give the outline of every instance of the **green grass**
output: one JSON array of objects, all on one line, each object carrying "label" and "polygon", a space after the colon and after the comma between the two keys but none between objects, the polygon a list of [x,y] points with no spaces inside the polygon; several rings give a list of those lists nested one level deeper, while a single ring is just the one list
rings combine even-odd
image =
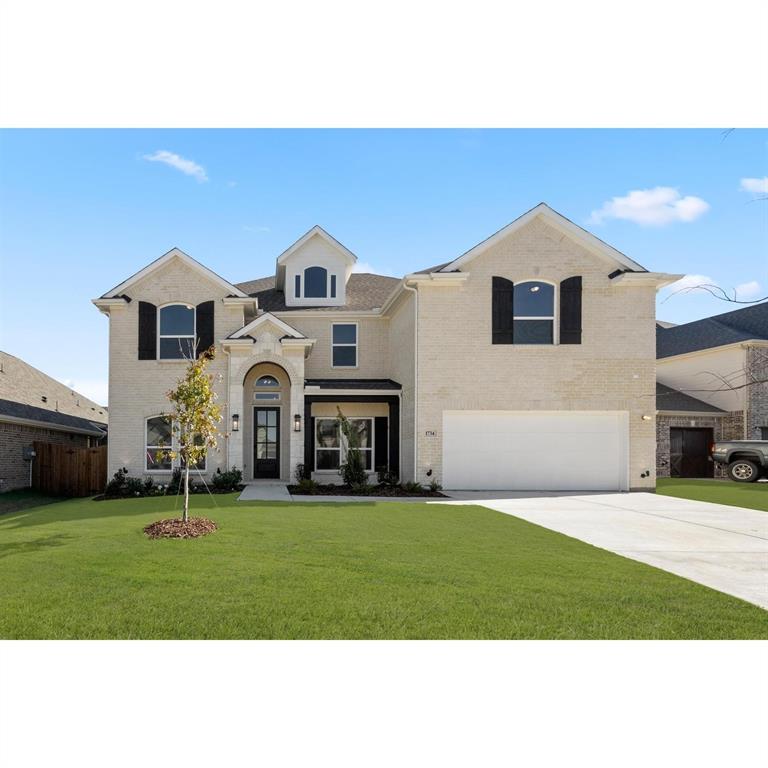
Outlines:
[{"label": "green grass", "polygon": [[721,481],[702,479],[665,478],[657,480],[657,493],[682,498],[768,511],[768,483],[738,483],[728,480]]},{"label": "green grass", "polygon": [[221,530],[199,540],[147,540],[141,527],[154,520],[173,515],[174,500],[162,498],[101,502],[77,499],[0,516],[0,637],[14,638],[768,638],[768,614],[748,603],[523,521],[480,507],[396,503],[237,503],[235,494],[192,498],[193,512],[215,518]]},{"label": "green grass", "polygon": [[63,501],[65,499],[54,497],[46,496],[37,491],[29,489],[11,491],[0,494],[0,515],[6,513]]}]

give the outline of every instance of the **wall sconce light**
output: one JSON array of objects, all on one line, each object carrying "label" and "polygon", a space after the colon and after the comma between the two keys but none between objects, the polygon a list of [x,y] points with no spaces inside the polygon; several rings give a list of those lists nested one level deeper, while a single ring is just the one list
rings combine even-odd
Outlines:
[{"label": "wall sconce light", "polygon": [[641,417],[643,421],[648,421],[652,420],[652,416],[645,414]]},{"label": "wall sconce light", "polygon": [[239,414],[233,414],[232,417],[232,431],[235,432],[239,431]]},{"label": "wall sconce light", "polygon": [[296,432],[300,432],[301,430],[301,415],[297,413],[297,414],[294,415],[294,431]]}]

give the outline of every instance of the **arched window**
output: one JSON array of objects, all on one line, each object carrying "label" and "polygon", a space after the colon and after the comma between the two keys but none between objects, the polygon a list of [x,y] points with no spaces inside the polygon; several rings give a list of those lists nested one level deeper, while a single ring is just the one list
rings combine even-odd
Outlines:
[{"label": "arched window", "polygon": [[256,389],[255,396],[255,400],[280,400],[280,391],[273,391],[281,386],[275,376],[265,375],[258,378],[255,385]]},{"label": "arched window", "polygon": [[171,304],[160,308],[158,315],[159,329],[158,340],[158,359],[193,359],[195,351],[196,325],[195,307],[184,304]]},{"label": "arched window", "polygon": [[552,284],[540,281],[527,281],[514,284],[514,293],[513,306],[514,310],[513,325],[513,339],[515,344],[554,344],[554,288]]},{"label": "arched window", "polygon": [[304,298],[326,298],[328,294],[328,286],[327,271],[324,267],[313,266],[304,269]]}]

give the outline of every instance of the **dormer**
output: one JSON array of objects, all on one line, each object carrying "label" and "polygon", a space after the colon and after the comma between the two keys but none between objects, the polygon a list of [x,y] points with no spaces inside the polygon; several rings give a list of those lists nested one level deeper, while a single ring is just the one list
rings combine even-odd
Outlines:
[{"label": "dormer", "polygon": [[346,302],[346,284],[357,260],[356,256],[319,226],[315,226],[279,256],[277,260],[276,289],[284,291],[286,305],[295,307],[308,306],[343,306]]}]

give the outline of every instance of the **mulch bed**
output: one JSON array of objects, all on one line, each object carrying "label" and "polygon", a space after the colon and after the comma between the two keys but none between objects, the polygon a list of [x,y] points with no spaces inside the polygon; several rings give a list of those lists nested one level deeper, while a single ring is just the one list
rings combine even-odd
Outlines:
[{"label": "mulch bed", "polygon": [[363,497],[368,496],[393,497],[434,497],[447,498],[445,494],[425,488],[420,491],[409,492],[397,486],[367,486],[362,490],[355,490],[348,486],[340,485],[322,484],[316,486],[312,492],[303,491],[298,485],[289,485],[288,490],[291,495],[323,495]]},{"label": "mulch bed", "polygon": [[185,523],[180,519],[167,519],[154,522],[143,529],[150,539],[166,538],[177,538],[181,539],[196,538],[210,534],[217,530],[217,524],[210,519],[199,517],[191,518]]}]

